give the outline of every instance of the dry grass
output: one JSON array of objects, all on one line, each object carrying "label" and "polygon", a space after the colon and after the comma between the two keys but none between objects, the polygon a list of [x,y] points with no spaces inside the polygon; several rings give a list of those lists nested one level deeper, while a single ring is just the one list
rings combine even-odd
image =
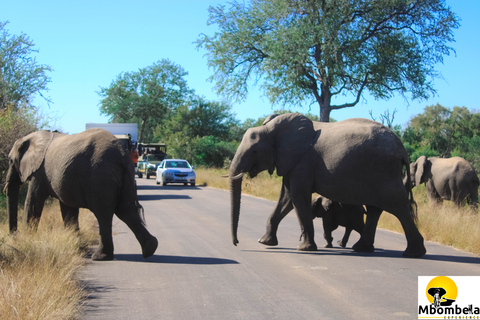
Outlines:
[{"label": "dry grass", "polygon": [[[480,255],[480,234],[478,231],[480,227],[480,218],[478,210],[474,210],[468,207],[458,208],[450,201],[444,201],[443,205],[435,206],[430,205],[427,200],[425,187],[421,186],[414,189],[414,198],[417,203],[418,209],[418,228],[426,240],[437,242],[479,255]],[[379,227],[398,232],[404,233],[398,220],[392,214],[382,214],[379,223]]]},{"label": "dry grass", "polygon": [[[426,240],[432,241],[447,245],[479,255],[480,255],[480,218],[478,211],[467,208],[458,208],[449,201],[445,201],[442,206],[433,207],[427,202],[425,186],[414,188],[414,199],[416,200],[418,208],[418,226],[421,233]],[[281,178],[274,176],[270,177],[267,173],[264,172],[254,179],[244,179],[242,189],[242,193],[275,201],[278,200],[281,183]],[[222,178],[222,175],[228,175],[228,170],[208,169],[197,169],[197,180],[198,184],[204,184],[211,187],[228,190],[229,188],[229,182],[227,178]],[[398,232],[403,233],[403,230],[397,218],[390,214],[384,213],[381,217],[378,226],[381,228]]]},{"label": "dry grass", "polygon": [[82,257],[86,249],[98,240],[97,231],[94,227],[95,218],[89,211],[80,213],[80,236],[72,229],[64,228],[57,201],[45,207],[38,230],[34,231],[20,223],[18,232],[13,236],[8,235],[8,225],[4,223],[0,225],[0,319],[74,319],[79,318],[83,301],[86,295],[77,278],[78,271],[83,267],[84,262]]},{"label": "dry grass", "polygon": [[[242,193],[274,201],[278,200],[280,194],[281,178],[275,175],[270,176],[267,172],[263,172],[253,179],[247,177],[244,177],[242,185]],[[228,175],[228,170],[224,169],[208,169],[200,168],[195,170],[197,177],[197,184],[225,190],[229,190],[229,179],[222,176]]]}]

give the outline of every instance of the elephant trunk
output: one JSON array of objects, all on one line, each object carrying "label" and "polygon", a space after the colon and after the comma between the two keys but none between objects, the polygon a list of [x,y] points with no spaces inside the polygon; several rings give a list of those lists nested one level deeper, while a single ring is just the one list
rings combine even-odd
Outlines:
[{"label": "elephant trunk", "polygon": [[7,175],[7,180],[6,178],[7,183],[6,188],[7,208],[9,219],[9,229],[11,233],[16,232],[17,228],[18,204],[20,183],[21,185],[19,173],[13,168],[15,167],[10,166]]},{"label": "elephant trunk", "polygon": [[237,237],[237,233],[240,211],[241,193],[242,185],[242,181],[243,173],[238,175],[230,178],[230,182],[231,204],[231,224],[232,240],[235,247],[239,242]]}]

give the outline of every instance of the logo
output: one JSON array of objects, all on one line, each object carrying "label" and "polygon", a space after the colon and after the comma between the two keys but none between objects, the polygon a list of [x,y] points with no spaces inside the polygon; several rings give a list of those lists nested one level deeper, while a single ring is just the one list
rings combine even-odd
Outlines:
[{"label": "logo", "polygon": [[480,277],[469,277],[463,276],[449,277],[445,276],[427,277],[418,277],[418,319],[480,319]]}]

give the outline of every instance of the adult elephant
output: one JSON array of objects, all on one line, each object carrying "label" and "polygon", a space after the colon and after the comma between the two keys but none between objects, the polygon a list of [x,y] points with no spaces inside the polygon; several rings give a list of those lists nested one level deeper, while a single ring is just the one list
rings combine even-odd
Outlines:
[{"label": "adult elephant", "polygon": [[17,230],[17,219],[19,188],[22,183],[28,180],[29,184],[24,209],[24,215],[27,222],[36,226],[41,216],[46,198],[51,196],[59,199],[62,216],[65,224],[71,224],[78,228],[78,220],[79,208],[87,208],[93,212],[98,221],[100,234],[100,244],[91,259],[96,260],[113,260],[112,220],[114,212],[133,231],[142,248],[143,256],[148,257],[154,254],[158,244],[157,239],[148,232],[142,215],[143,209],[137,199],[134,175],[134,169],[132,161],[115,136],[102,129],[91,129],[78,134],[70,135],[46,131],[37,131],[17,140],[9,154],[9,165],[6,189],[10,232]]},{"label": "adult elephant", "polygon": [[408,245],[403,255],[407,257],[420,257],[426,253],[422,237],[414,223],[413,197],[410,184],[404,185],[402,179],[403,166],[409,172],[408,156],[401,142],[392,131],[376,122],[364,119],[352,119],[334,123],[313,122],[300,114],[286,114],[267,117],[264,125],[247,130],[232,161],[229,174],[231,190],[231,217],[232,239],[235,246],[238,242],[237,233],[240,210],[242,176],[247,173],[252,177],[265,170],[272,174],[276,167],[278,175],[283,177],[281,193],[278,203],[267,223],[267,233],[258,241],[267,245],[277,245],[276,232],[281,219],[294,207],[305,235],[297,250],[318,250],[314,240],[314,232],[311,208],[311,194],[315,192],[340,203],[358,205],[365,204],[368,212],[365,227],[360,239],[353,247],[354,251],[369,252],[374,250],[374,240],[377,223],[383,209],[398,217],[404,230]]},{"label": "adult elephant", "polygon": [[430,203],[435,204],[442,204],[444,199],[452,201],[459,207],[467,203],[473,206],[477,206],[478,202],[478,197],[479,179],[474,169],[469,162],[460,157],[444,158],[421,156],[414,162],[410,166],[411,181],[413,187],[425,183],[427,191],[427,197]]}]

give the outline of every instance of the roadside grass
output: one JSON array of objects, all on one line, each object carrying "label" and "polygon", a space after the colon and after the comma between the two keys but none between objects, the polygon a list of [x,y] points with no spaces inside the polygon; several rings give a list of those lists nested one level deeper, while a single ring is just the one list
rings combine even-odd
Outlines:
[{"label": "roadside grass", "polygon": [[[469,207],[457,208],[451,201],[444,201],[443,205],[437,206],[430,205],[427,200],[425,186],[416,187],[413,191],[418,210],[418,227],[425,240],[431,241],[454,247],[480,256],[480,216],[477,210],[470,209]],[[253,179],[244,178],[242,188],[242,193],[274,201],[278,200],[281,184],[281,178],[274,175],[270,177],[267,172],[262,172],[259,176]],[[200,168],[196,169],[197,175],[197,184],[203,184],[215,188],[229,190],[229,183],[228,178],[221,177],[228,174],[228,170],[224,169],[208,169]],[[379,228],[404,233],[400,223],[397,218],[385,212],[381,216],[378,225]]]},{"label": "roadside grass", "polygon": [[80,215],[80,232],[78,233],[71,228],[64,228],[57,200],[50,202],[45,208],[37,231],[33,230],[19,221],[19,231],[12,236],[9,235],[8,225],[5,221],[0,224],[0,319],[77,319],[81,316],[82,304],[87,294],[81,284],[78,274],[79,270],[85,265],[83,258],[89,247],[98,242],[98,232],[95,226],[95,217],[87,210],[81,210]]}]

